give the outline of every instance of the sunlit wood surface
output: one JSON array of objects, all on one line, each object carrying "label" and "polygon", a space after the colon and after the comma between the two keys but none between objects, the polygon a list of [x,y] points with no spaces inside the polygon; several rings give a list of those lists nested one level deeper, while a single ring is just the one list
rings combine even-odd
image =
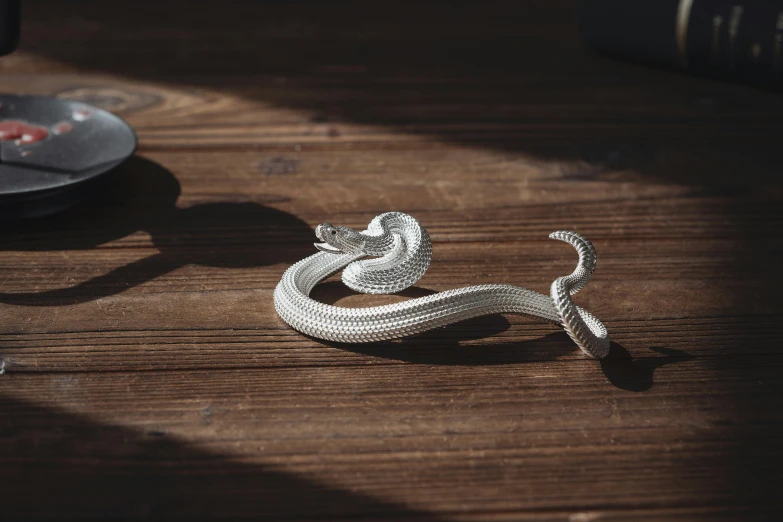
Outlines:
[{"label": "sunlit wood surface", "polygon": [[[580,47],[575,4],[570,1],[434,3],[27,1],[21,49],[0,61],[0,91],[78,98],[125,117],[138,133],[139,149],[90,204],[41,220],[1,224],[0,245],[0,449],[0,518],[138,518],[452,520],[780,520],[783,414],[782,238],[783,102],[778,95],[613,61]],[[556,229],[573,229],[591,238],[599,253],[598,270],[576,301],[605,321],[614,342],[611,355],[601,363],[584,357],[560,329],[522,316],[485,317],[398,342],[352,346],[320,342],[292,331],[275,315],[271,294],[285,267],[313,252],[313,228],[323,220],[359,228],[390,209],[413,214],[431,232],[435,261],[417,287],[400,296],[355,296],[335,278],[315,289],[318,300],[362,307],[472,284],[509,283],[547,293],[552,280],[571,271],[577,259],[571,247],[546,239]]]}]

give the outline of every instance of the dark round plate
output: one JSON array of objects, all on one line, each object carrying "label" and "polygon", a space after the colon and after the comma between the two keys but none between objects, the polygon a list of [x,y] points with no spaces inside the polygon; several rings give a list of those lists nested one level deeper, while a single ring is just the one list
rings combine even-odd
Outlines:
[{"label": "dark round plate", "polygon": [[0,218],[38,217],[69,208],[90,195],[90,189],[96,180],[134,154],[137,142],[132,128],[122,119],[106,111],[80,102],[47,97],[0,95]]}]

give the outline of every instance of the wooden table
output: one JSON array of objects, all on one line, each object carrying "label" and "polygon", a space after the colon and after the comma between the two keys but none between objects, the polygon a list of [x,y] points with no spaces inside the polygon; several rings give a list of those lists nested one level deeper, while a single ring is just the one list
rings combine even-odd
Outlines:
[{"label": "wooden table", "polygon": [[[572,1],[443,3],[170,2],[38,1],[25,1],[24,40],[18,52],[0,60],[0,86],[4,92],[54,95],[93,103],[122,115],[138,132],[140,148],[94,202],[46,219],[4,224],[0,246],[0,353],[7,372],[0,379],[0,518],[161,518],[505,520],[779,520],[783,445],[783,309],[781,305],[783,101],[776,95],[612,61],[579,46],[575,5]],[[614,342],[610,358],[590,361],[554,326],[519,316],[481,318],[399,342],[354,346],[319,342],[289,329],[274,313],[272,291],[287,265],[313,252],[313,226],[325,220],[358,228],[390,209],[412,213],[429,229],[434,242],[434,263],[417,287],[402,296],[355,296],[335,279],[316,288],[317,299],[352,307],[386,303],[470,284],[508,283],[546,292],[554,279],[571,271],[576,259],[571,247],[546,239],[554,229],[575,229],[593,240],[601,259],[593,280],[575,300],[605,321]]]}]

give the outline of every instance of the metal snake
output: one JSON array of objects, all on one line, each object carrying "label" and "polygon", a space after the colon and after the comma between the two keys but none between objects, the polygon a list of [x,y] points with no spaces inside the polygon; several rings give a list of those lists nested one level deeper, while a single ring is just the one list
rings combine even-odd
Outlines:
[{"label": "metal snake", "polygon": [[398,292],[415,284],[429,267],[432,255],[431,241],[425,229],[411,216],[398,212],[390,212],[375,217],[364,232],[327,223],[318,226],[314,232],[321,242],[314,245],[321,251],[298,262],[286,270],[274,293],[275,308],[282,319],[296,330],[316,338],[347,343],[362,343],[400,338],[475,317],[498,313],[517,313],[537,317],[562,326],[585,354],[600,359],[609,354],[610,342],[606,328],[596,317],[573,303],[570,296],[585,287],[596,267],[596,252],[591,242],[577,233],[566,231],[554,232],[548,237],[566,242],[575,247],[579,255],[578,265],[572,274],[557,279],[552,283],[549,296],[524,288],[499,284],[472,286],[450,290],[394,304],[362,308],[347,308],[320,303],[309,297],[310,292],[322,280],[343,268],[342,281],[352,289],[362,293],[385,294]]}]

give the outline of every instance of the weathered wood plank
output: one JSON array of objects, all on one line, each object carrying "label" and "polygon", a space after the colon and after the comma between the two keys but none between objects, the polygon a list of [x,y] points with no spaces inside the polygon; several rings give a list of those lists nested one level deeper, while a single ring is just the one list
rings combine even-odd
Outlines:
[{"label": "weathered wood plank", "polygon": [[[87,466],[88,476],[106,477],[121,482],[165,469],[164,476],[211,476],[227,465],[229,484],[243,474],[274,488],[270,474],[295,477],[427,510],[480,514],[499,511],[626,510],[641,507],[694,508],[705,505],[728,506],[756,495],[765,498],[781,450],[764,428],[782,422],[779,404],[769,404],[762,414],[742,407],[771,386],[779,389],[780,356],[701,358],[657,368],[655,393],[634,393],[611,386],[590,361],[502,366],[467,366],[418,365],[354,368],[284,368],[261,370],[50,375],[8,377],[3,402],[3,453],[11,457],[1,472],[9,479],[28,466],[45,461],[56,470]],[[230,489],[216,493],[226,511],[237,497],[258,510],[262,502],[248,500],[244,491]],[[750,483],[740,484],[735,474],[749,465],[758,470],[756,477],[741,475]],[[202,479],[184,482],[184,489],[201,486]],[[26,494],[8,479],[9,491]],[[765,455],[747,448],[748,443],[765,449]],[[37,397],[35,406],[15,397]],[[81,510],[98,509],[88,502]],[[263,489],[251,491],[266,499]],[[150,494],[144,487],[139,502]],[[759,379],[747,380],[748,371]],[[739,454],[751,461],[738,462]]]},{"label": "weathered wood plank", "polygon": [[[22,48],[0,61],[0,90],[80,99],[115,111],[132,123],[140,138],[139,155],[119,170],[96,201],[58,216],[5,226],[0,241],[0,474],[0,518],[186,518],[426,520],[780,520],[782,414],[780,267],[783,251],[779,145],[783,136],[783,100],[779,96],[605,60],[580,47],[574,2],[479,2],[466,6],[403,1],[369,10],[362,3],[240,2],[135,2],[131,9],[99,1],[26,1]],[[434,237],[435,262],[417,287],[401,296],[354,296],[334,279],[315,290],[318,299],[347,306],[375,305],[469,284],[506,282],[545,292],[553,279],[571,271],[576,258],[569,247],[545,239],[555,229],[572,228],[594,240],[600,259],[593,281],[575,299],[605,321],[616,344],[605,361],[586,360],[558,328],[519,316],[490,316],[400,341],[356,347],[325,343],[299,335],[276,318],[271,293],[286,266],[312,252],[313,226],[325,220],[358,228],[389,209],[414,213]]]}]

